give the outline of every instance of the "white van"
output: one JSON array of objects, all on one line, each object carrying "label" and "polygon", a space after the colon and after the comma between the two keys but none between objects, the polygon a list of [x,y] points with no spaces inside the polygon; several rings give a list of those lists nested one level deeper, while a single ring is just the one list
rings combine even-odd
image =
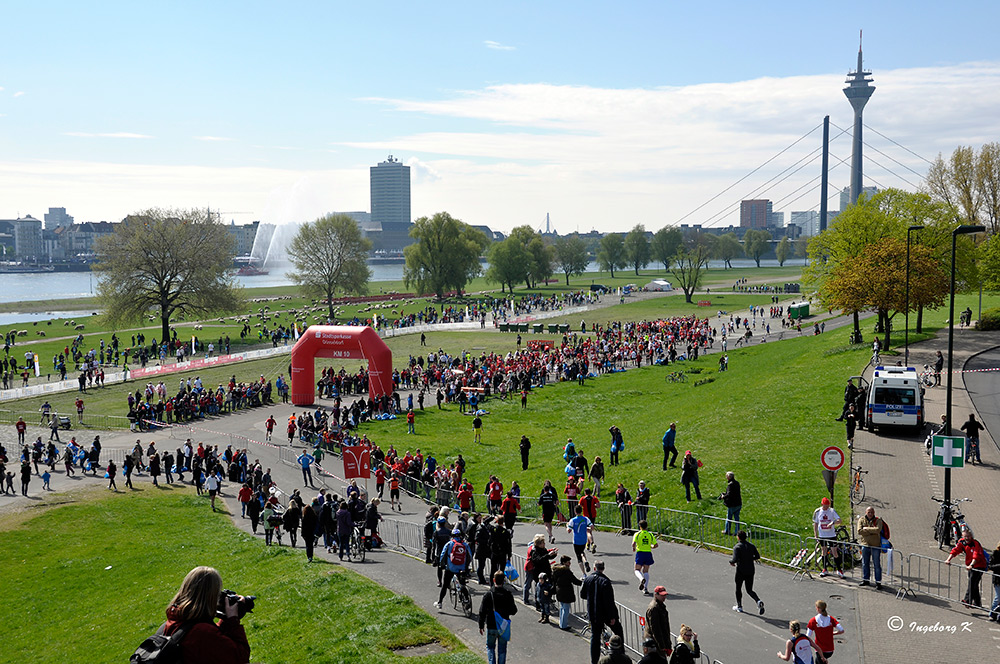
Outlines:
[{"label": "white van", "polygon": [[892,366],[876,366],[868,389],[867,418],[870,430],[874,431],[881,426],[893,426],[922,428],[924,424],[923,392],[916,369],[912,367]]}]

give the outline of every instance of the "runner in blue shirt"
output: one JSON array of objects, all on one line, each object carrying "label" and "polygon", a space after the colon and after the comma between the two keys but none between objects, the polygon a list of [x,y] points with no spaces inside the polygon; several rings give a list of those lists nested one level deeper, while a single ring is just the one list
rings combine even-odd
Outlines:
[{"label": "runner in blue shirt", "polygon": [[586,546],[588,542],[588,535],[592,532],[593,524],[589,518],[582,515],[582,507],[578,504],[575,509],[576,515],[567,522],[567,531],[573,534],[573,544],[577,559],[582,571],[586,574],[590,572],[590,564],[586,557],[585,552]]}]

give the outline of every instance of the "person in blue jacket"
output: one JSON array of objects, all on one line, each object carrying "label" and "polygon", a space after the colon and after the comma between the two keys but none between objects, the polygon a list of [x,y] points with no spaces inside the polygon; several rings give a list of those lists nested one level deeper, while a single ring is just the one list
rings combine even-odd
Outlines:
[{"label": "person in blue jacket", "polygon": [[464,587],[465,581],[462,574],[466,569],[469,558],[468,548],[463,539],[462,531],[457,527],[452,530],[452,537],[442,549],[440,557],[440,565],[445,568],[438,601],[433,604],[440,610],[444,598],[447,593],[453,577],[458,576],[459,582]]},{"label": "person in blue jacket", "polygon": [[672,422],[662,438],[664,455],[663,460],[663,471],[667,470],[668,466],[668,456],[669,458],[669,467],[676,467],[675,461],[678,455],[677,449],[675,444],[676,434],[676,423]]}]

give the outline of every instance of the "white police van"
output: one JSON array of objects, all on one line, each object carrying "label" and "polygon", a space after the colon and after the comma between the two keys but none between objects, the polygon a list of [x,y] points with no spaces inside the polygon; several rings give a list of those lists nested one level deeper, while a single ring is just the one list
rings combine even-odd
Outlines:
[{"label": "white police van", "polygon": [[870,430],[875,431],[881,426],[908,427],[923,428],[925,416],[923,401],[923,392],[916,369],[912,367],[892,366],[876,366],[868,388],[867,419]]}]

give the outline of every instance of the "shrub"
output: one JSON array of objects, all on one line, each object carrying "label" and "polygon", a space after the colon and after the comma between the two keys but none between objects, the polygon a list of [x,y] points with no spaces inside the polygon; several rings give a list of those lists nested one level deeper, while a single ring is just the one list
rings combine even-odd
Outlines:
[{"label": "shrub", "polygon": [[981,315],[980,320],[977,321],[976,326],[976,330],[987,331],[991,331],[1000,330],[1000,308],[994,308],[984,311]]}]

